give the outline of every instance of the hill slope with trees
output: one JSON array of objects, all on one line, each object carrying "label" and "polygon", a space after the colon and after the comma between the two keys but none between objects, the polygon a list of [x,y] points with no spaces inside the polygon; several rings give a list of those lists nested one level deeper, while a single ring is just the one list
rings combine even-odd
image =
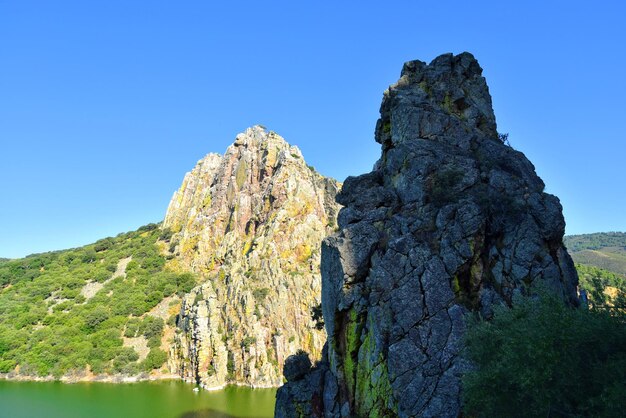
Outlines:
[{"label": "hill slope with trees", "polygon": [[587,291],[591,303],[601,306],[609,305],[620,306],[626,306],[626,233],[620,232],[599,233],[565,236],[564,242],[576,264],[580,282],[579,287]]},{"label": "hill slope with trees", "polygon": [[161,253],[159,246],[165,246],[163,233],[156,224],[149,224],[133,232],[125,233],[79,248],[32,255],[24,258],[0,262],[0,372],[13,377],[42,377],[87,380],[96,376],[133,376],[159,369],[167,359],[166,351],[176,313],[180,306],[180,296],[196,285],[193,274],[172,272],[166,269],[166,259]]}]

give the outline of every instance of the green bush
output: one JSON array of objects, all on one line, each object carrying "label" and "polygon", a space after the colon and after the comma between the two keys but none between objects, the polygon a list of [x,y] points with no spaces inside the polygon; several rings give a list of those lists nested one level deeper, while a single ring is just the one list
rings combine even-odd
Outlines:
[{"label": "green bush", "polygon": [[162,332],[164,327],[164,323],[163,319],[155,317],[150,316],[146,316],[143,321],[141,325],[140,332],[148,339],[154,336],[160,336]]},{"label": "green bush", "polygon": [[470,325],[467,336],[467,355],[476,368],[464,375],[464,407],[466,415],[476,417],[620,417],[626,407],[626,317],[623,313],[569,308],[553,297],[543,296],[533,300],[525,299],[511,309],[498,309],[491,321],[476,321]]},{"label": "green bush", "polygon": [[90,312],[85,316],[85,324],[87,328],[91,330],[95,329],[98,325],[108,319],[109,317],[108,309],[102,306],[99,306]]},{"label": "green bush", "polygon": [[16,364],[14,360],[0,360],[0,373],[7,373],[11,371],[15,368]]},{"label": "green bush", "polygon": [[108,250],[114,245],[114,242],[112,238],[106,238],[96,242],[94,245],[94,249],[96,252],[100,252]]},{"label": "green bush", "polygon": [[321,303],[311,308],[311,317],[312,319],[315,323],[315,328],[318,330],[323,330],[325,325],[323,318],[323,315]]},{"label": "green bush", "polygon": [[141,322],[142,321],[138,318],[130,318],[126,324],[124,332],[124,336],[128,338],[132,338],[137,336],[139,334],[139,330]]},{"label": "green bush", "polygon": [[270,291],[270,289],[268,288],[256,288],[258,289],[254,289],[253,294],[254,298],[261,303],[264,302]]},{"label": "green bush", "polygon": [[163,351],[157,348],[152,348],[143,363],[144,370],[148,371],[159,368],[163,365],[167,359],[167,354]]},{"label": "green bush", "polygon": [[464,176],[463,172],[456,168],[452,168],[435,172],[430,179],[429,183],[430,189],[430,200],[436,205],[440,207],[451,202],[454,198],[457,192],[455,188],[462,180]]},{"label": "green bush", "polygon": [[159,239],[165,241],[169,241],[173,235],[173,231],[169,228],[164,228],[159,236]]},{"label": "green bush", "polygon": [[[580,280],[579,287],[586,291],[590,302],[592,306],[608,306],[612,305],[619,306],[626,306],[626,279],[621,275],[607,270],[592,266],[576,263],[576,268]],[[609,287],[614,288],[615,292],[614,297],[610,297],[604,290]]]},{"label": "green bush", "polygon": [[241,346],[246,349],[248,349],[251,345],[255,344],[257,340],[256,337],[248,336],[246,336],[242,341]]}]

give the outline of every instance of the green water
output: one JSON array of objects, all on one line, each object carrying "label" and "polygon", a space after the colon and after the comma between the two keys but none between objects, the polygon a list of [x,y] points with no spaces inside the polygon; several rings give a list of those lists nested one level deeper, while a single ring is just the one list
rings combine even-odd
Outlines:
[{"label": "green water", "polygon": [[87,383],[74,384],[29,382],[14,382],[0,381],[0,417],[19,418],[176,418],[273,417],[276,389],[253,389],[241,387],[228,387],[223,390],[210,392],[202,390],[193,393],[193,386],[177,381],[145,382],[125,384]]}]

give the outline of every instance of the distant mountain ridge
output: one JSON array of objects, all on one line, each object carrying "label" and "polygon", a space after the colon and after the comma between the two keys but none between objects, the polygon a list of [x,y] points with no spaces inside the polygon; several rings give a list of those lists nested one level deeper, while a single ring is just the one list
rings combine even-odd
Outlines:
[{"label": "distant mountain ridge", "polygon": [[591,306],[626,306],[626,232],[599,232],[588,234],[572,235],[564,237],[564,242],[570,254],[575,262],[579,277],[579,290],[586,290]]},{"label": "distant mountain ridge", "polygon": [[622,232],[599,232],[599,233],[565,236],[564,242],[569,252],[576,263],[593,266],[615,273],[622,275],[626,275],[626,233]]},{"label": "distant mountain ridge", "polygon": [[576,252],[584,250],[596,250],[605,247],[614,247],[619,246],[626,247],[626,232],[620,232],[613,231],[609,232],[600,232],[587,234],[571,235],[567,235],[564,237],[564,241],[568,249],[572,252]]}]

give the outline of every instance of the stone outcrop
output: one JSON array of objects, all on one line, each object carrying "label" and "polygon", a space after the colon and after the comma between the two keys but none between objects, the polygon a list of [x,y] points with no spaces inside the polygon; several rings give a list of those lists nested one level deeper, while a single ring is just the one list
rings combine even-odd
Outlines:
[{"label": "stone outcrop", "polygon": [[577,275],[572,261],[563,246],[564,220],[558,198],[544,192],[544,184],[524,155],[508,146],[497,131],[489,91],[478,62],[468,53],[442,55],[429,63],[414,60],[405,64],[399,81],[385,92],[374,137],[382,146],[382,155],[371,173],[347,179],[336,199],[343,207],[338,216],[339,231],[324,240],[322,248],[322,308],[328,339],[323,358],[308,374],[299,373],[278,391],[276,417],[311,416],[346,416],[455,417],[460,413],[461,376],[468,366],[461,355],[466,315],[476,311],[489,318],[495,305],[514,305],[517,295],[526,295],[541,287],[561,296],[565,302],[576,306]]},{"label": "stone outcrop", "polygon": [[209,154],[186,176],[180,189],[173,196],[163,225],[173,232],[170,247],[171,267],[197,273],[204,281],[183,298],[170,365],[180,373],[184,379],[212,388],[234,383],[260,387],[283,384],[282,368],[285,358],[302,348],[318,358],[326,336],[311,319],[311,309],[319,304],[321,291],[320,264],[320,243],[335,227],[338,208],[335,198],[339,185],[336,181],[323,177],[306,164],[299,149],[290,145],[279,136],[256,125],[240,134],[224,155]]}]

